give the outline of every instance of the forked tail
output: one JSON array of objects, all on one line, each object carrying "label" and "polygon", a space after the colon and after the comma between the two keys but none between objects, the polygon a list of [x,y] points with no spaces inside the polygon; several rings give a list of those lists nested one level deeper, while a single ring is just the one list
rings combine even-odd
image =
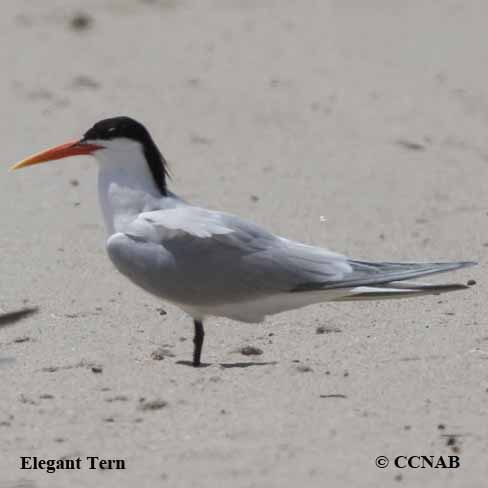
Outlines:
[{"label": "forked tail", "polygon": [[426,263],[392,263],[386,262],[378,263],[350,260],[352,271],[341,279],[322,283],[306,283],[298,286],[292,291],[297,292],[326,290],[337,291],[344,290],[344,294],[337,293],[333,301],[366,300],[402,298],[424,295],[435,295],[446,292],[462,290],[470,287],[463,284],[427,284],[404,281],[409,279],[456,270],[476,265],[476,262]]}]

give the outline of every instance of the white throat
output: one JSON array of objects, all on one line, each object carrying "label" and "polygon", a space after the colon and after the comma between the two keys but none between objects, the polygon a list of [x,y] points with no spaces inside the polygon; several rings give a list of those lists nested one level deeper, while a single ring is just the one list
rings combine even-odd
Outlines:
[{"label": "white throat", "polygon": [[160,208],[161,192],[157,188],[140,144],[128,139],[117,139],[112,141],[99,141],[105,148],[96,152],[95,156],[99,165],[98,183],[99,201],[108,235],[117,232],[123,232],[125,228],[139,213]]}]

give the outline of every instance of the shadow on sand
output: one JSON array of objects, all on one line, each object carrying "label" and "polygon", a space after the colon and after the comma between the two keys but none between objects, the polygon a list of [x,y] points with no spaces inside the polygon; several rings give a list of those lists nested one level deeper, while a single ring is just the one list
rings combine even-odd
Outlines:
[{"label": "shadow on sand", "polygon": [[25,308],[19,310],[7,313],[0,314],[0,328],[8,326],[13,324],[37,312],[39,310],[36,308]]},{"label": "shadow on sand", "polygon": [[[244,368],[258,366],[274,365],[277,364],[277,361],[263,362],[257,362],[249,361],[251,362],[246,362],[224,363],[219,363],[220,367],[225,369],[236,368]],[[190,361],[177,361],[176,364],[188,366],[193,367],[193,363]],[[214,365],[211,363],[203,363],[197,368],[205,368]]]}]

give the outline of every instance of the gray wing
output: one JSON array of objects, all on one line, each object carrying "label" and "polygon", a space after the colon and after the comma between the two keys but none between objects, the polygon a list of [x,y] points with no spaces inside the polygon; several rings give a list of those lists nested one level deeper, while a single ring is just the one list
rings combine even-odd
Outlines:
[{"label": "gray wing", "polygon": [[326,250],[308,246],[275,236],[258,226],[231,215],[189,206],[181,206],[176,208],[142,213],[125,229],[124,235],[117,234],[108,239],[107,248],[111,259],[120,270],[139,285],[155,293],[158,288],[161,295],[178,302],[204,303],[237,302],[288,291],[305,282],[338,281],[352,270],[345,257]]},{"label": "gray wing", "polygon": [[[468,263],[424,264],[370,263],[352,260],[344,256],[324,249],[306,245],[276,236],[256,225],[229,214],[211,211],[191,206],[181,206],[176,208],[143,213],[127,227],[125,235],[131,242],[114,239],[109,240],[108,249],[114,263],[123,273],[136,259],[141,271],[134,275],[133,268],[124,273],[140,285],[171,300],[181,303],[203,304],[234,303],[284,292],[296,292],[384,283],[460,268]],[[125,259],[125,263],[120,264],[121,259]]]},{"label": "gray wing", "polygon": [[293,291],[306,291],[324,289],[322,290],[371,285],[381,285],[393,282],[406,280],[456,270],[467,267],[476,265],[476,262],[469,261],[430,263],[407,263],[385,262],[371,262],[348,259],[348,263],[352,266],[352,271],[342,279],[338,281],[310,282],[305,282],[297,286]]}]

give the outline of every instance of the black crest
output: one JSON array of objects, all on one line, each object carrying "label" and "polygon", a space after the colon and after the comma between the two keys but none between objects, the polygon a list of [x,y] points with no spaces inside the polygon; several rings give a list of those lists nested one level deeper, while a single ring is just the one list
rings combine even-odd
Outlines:
[{"label": "black crest", "polygon": [[166,176],[169,176],[167,168],[167,163],[147,130],[142,124],[131,118],[126,116],[121,116],[102,120],[98,122],[84,134],[83,140],[110,140],[118,138],[127,138],[139,142],[142,146],[145,157],[150,169],[156,185],[163,195],[167,194],[166,183]]}]

